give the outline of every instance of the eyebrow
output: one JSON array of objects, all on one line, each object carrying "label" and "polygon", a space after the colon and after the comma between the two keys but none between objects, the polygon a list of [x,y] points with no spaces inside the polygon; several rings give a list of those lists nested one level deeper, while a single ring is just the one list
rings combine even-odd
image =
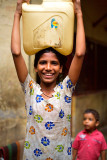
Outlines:
[{"label": "eyebrow", "polygon": [[[50,62],[59,62],[60,64],[59,60],[50,60]],[[45,59],[41,60],[43,59],[39,60],[39,62],[47,62],[47,60],[43,60]]]}]

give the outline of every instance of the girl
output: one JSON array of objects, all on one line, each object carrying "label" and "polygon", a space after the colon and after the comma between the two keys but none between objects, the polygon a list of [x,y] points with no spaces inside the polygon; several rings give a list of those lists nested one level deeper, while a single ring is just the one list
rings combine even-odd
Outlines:
[{"label": "girl", "polygon": [[74,4],[75,12],[77,19],[77,26],[76,47],[76,51],[74,56],[69,70],[68,75],[62,82],[56,85],[59,74],[61,74],[63,69],[62,61],[62,56],[53,49],[49,48],[36,55],[35,64],[35,70],[38,74],[40,78],[40,85],[35,82],[30,76],[27,69],[25,62],[21,53],[20,36],[20,20],[22,12],[21,11],[21,6],[24,0],[18,0],[16,10],[14,16],[13,28],[12,32],[11,45],[11,49],[18,77],[22,85],[23,89],[25,93],[25,97],[27,116],[26,139],[25,137],[24,153],[23,160],[31,160],[35,159],[42,160],[71,160],[71,135],[70,126],[71,120],[70,122],[71,116],[71,103],[72,99],[71,99],[74,88],[79,76],[81,69],[85,53],[85,35],[84,31],[82,13],[81,9],[80,0],[75,0]]}]

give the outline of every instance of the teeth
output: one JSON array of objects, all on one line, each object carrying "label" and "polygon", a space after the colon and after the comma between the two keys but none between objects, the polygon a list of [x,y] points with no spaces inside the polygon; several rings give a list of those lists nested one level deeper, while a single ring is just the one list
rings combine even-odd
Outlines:
[{"label": "teeth", "polygon": [[51,76],[53,74],[44,74],[47,76]]}]

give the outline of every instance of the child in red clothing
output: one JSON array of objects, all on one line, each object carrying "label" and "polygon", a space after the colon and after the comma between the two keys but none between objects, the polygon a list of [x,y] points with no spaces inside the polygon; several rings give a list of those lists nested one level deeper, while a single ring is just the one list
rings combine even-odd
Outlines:
[{"label": "child in red clothing", "polygon": [[106,160],[106,155],[105,150],[107,149],[107,145],[103,135],[101,132],[96,129],[99,124],[99,114],[96,110],[92,109],[88,109],[84,112],[83,117],[83,124],[85,129],[80,132],[79,132],[74,141],[72,146],[73,150],[73,156],[72,160],[76,160],[76,156],[77,156],[77,160],[98,160],[98,159],[101,153],[101,160]]}]

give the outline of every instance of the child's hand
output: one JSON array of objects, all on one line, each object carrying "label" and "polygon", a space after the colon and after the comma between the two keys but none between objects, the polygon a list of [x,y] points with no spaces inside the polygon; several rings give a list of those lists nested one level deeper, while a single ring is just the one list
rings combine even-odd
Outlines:
[{"label": "child's hand", "polygon": [[21,15],[22,15],[22,3],[27,2],[28,4],[30,0],[17,0],[16,12]]},{"label": "child's hand", "polygon": [[74,4],[74,11],[76,15],[79,14],[81,14],[82,13],[81,8],[81,4],[80,0],[73,0]]}]

